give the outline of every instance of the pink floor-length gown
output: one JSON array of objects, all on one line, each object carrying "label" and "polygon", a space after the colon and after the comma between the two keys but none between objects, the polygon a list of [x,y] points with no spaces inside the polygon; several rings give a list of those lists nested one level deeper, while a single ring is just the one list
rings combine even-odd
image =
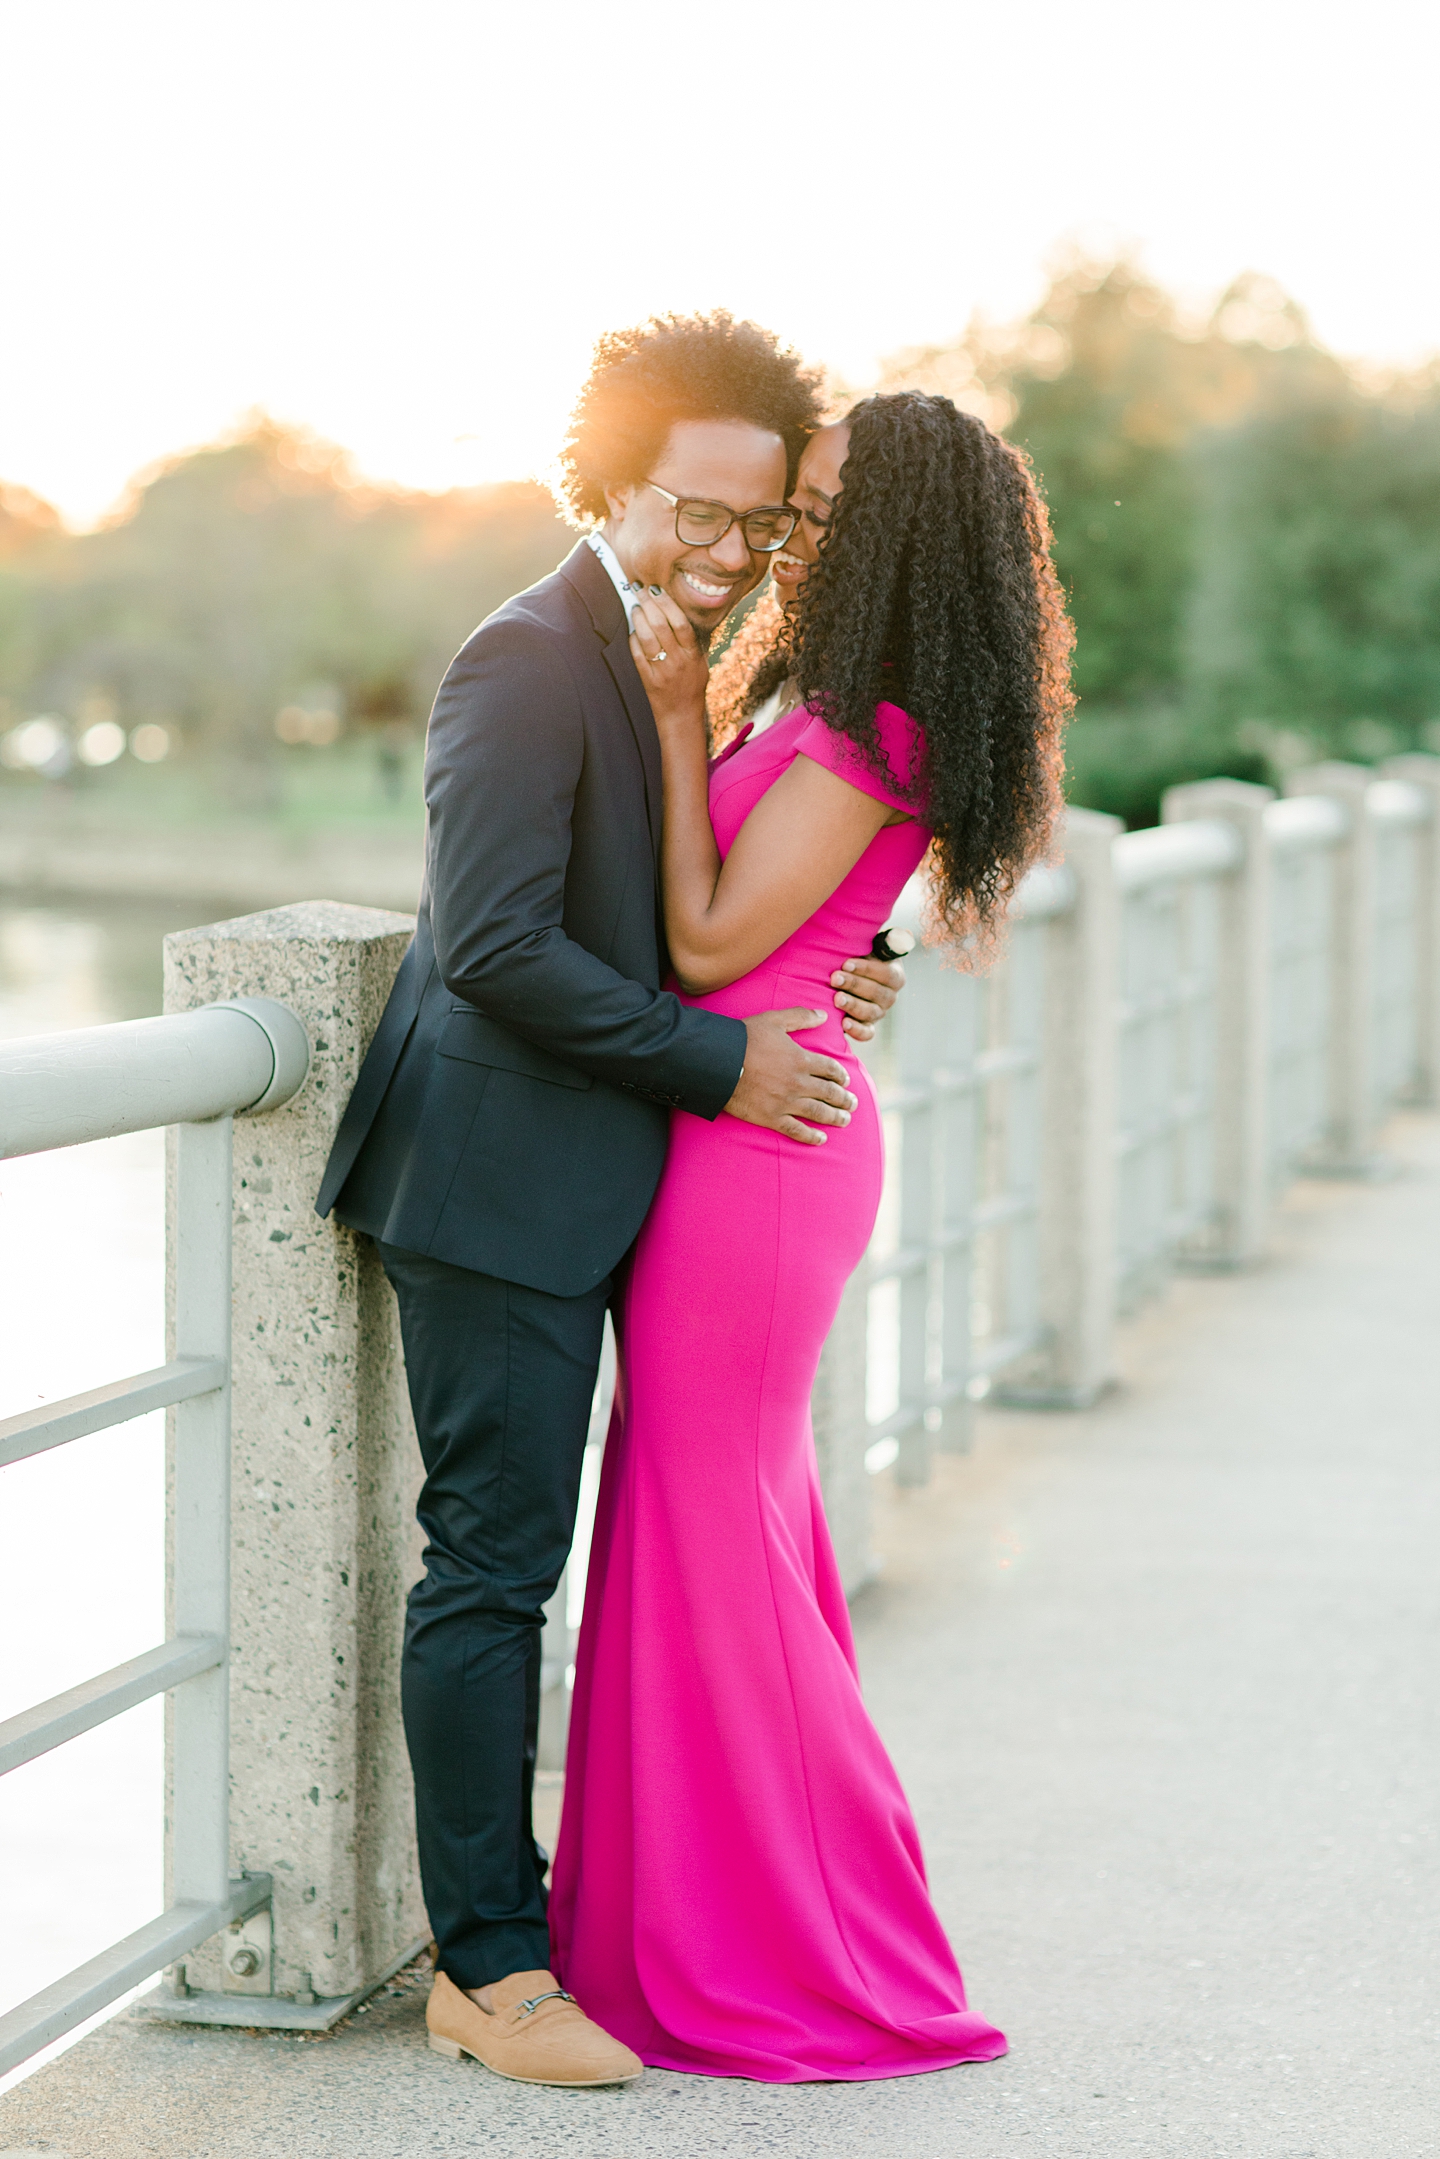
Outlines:
[{"label": "pink floor-length gown", "polygon": [[[734,1119],[674,1115],[666,1169],[637,1247],[620,1317],[620,1373],[595,1525],[571,1719],[565,1802],[550,1908],[556,1970],[590,2015],[656,2067],[781,2082],[889,2077],[997,2056],[1005,2038],[966,2004],[961,1975],[929,1898],[916,1829],[896,1775],[861,1700],[849,1620],[820,1500],[808,1402],[822,1344],[873,1227],[882,1183],[882,1141],[872,1087],[840,1027],[828,976],[840,961],[866,951],[928,843],[923,826],[910,822],[883,828],[830,900],[751,975],[696,1002],[737,1017],[800,1004],[826,1011],[825,1025],[802,1037],[846,1062],[860,1107],[816,1148]],[[846,741],[798,709],[712,766],[710,809],[723,854],[756,801],[801,753],[902,807],[905,801],[858,767]],[[916,742],[903,712],[881,705],[882,735],[896,776],[907,777]]]}]

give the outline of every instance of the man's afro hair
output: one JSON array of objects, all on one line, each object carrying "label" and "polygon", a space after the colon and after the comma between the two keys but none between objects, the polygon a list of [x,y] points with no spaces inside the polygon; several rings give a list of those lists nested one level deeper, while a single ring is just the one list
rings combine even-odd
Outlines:
[{"label": "man's afro hair", "polygon": [[739,420],[779,435],[785,445],[791,479],[806,438],[822,420],[823,398],[818,372],[805,367],[797,353],[758,325],[719,311],[701,316],[664,315],[599,339],[590,373],[577,402],[559,461],[561,477],[557,491],[571,519],[582,526],[606,518],[605,489],[645,479],[660,461],[673,425],[684,420]]}]

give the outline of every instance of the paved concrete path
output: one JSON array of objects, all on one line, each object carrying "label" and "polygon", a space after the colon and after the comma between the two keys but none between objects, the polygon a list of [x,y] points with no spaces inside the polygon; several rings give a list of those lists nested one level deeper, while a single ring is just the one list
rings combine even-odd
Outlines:
[{"label": "paved concrete path", "polygon": [[1392,1135],[1402,1172],[1389,1184],[1304,1186],[1287,1205],[1270,1266],[1249,1276],[1181,1282],[1127,1334],[1124,1390],[1085,1417],[989,1416],[973,1456],[944,1462],[934,1487],[885,1500],[886,1576],[857,1611],[870,1699],[915,1800],[938,1897],[978,2004],[1009,2031],[1013,2052],[1000,2063],[871,2086],[779,2088],[651,2074],[626,2093],[552,2094],[516,2087],[424,2051],[420,1987],[401,1985],[327,2041],[146,2029],[118,2020],[0,2101],[0,2151],[46,2151],[58,2159],[634,2159],[797,2154],[813,2159],[998,2159],[998,2155],[1388,2159],[1440,2152],[1437,1986],[1435,1632],[1440,1574],[1440,1125],[1415,1118]]}]

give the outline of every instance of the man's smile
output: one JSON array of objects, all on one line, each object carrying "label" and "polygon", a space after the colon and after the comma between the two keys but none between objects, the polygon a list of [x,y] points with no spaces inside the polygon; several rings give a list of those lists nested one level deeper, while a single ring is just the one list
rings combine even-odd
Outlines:
[{"label": "man's smile", "polygon": [[709,573],[687,566],[678,571],[676,582],[687,591],[693,603],[704,609],[727,604],[739,579],[719,580]]}]

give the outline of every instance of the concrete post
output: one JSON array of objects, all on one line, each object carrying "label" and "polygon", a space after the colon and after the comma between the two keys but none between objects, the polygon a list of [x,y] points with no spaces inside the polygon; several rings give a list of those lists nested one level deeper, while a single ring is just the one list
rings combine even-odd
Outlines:
[{"label": "concrete post", "polygon": [[1327,1135],[1321,1155],[1309,1166],[1313,1174],[1365,1175],[1374,1165],[1374,1117],[1372,1073],[1375,924],[1375,835],[1366,811],[1366,792],[1373,774],[1366,768],[1336,760],[1293,771],[1284,784],[1287,796],[1322,795],[1341,804],[1348,818],[1347,836],[1336,845],[1330,983],[1329,1117]]},{"label": "concrete post", "polygon": [[309,1078],[288,1105],[237,1125],[234,1148],[231,1751],[231,1872],[268,1870],[275,1879],[271,1962],[238,1987],[216,1939],[186,1963],[191,1987],[238,1996],[234,2023],[325,2021],[325,2005],[374,1983],[427,1936],[414,1847],[413,1797],[399,1711],[398,1667],[405,1593],[422,1570],[414,1511],[420,1468],[405,1388],[395,1303],[370,1244],[313,1213],[313,1200],[332,1138],[412,929],[409,917],[336,903],[297,904],[167,937],[165,1010],[177,1011],[243,994],[279,998],[299,1016],[312,1042]]},{"label": "concrete post", "polygon": [[1433,1106],[1440,1098],[1440,757],[1416,753],[1392,758],[1382,767],[1384,777],[1408,783],[1424,791],[1430,805],[1430,819],[1421,839],[1416,982],[1417,1102]]},{"label": "concrete post", "polygon": [[1235,1267],[1255,1260],[1263,1250],[1269,1217],[1269,1025],[1271,989],[1270,858],[1264,830],[1264,811],[1274,792],[1269,788],[1222,778],[1169,788],[1161,801],[1164,823],[1220,818],[1238,827],[1245,844],[1240,867],[1218,880],[1220,965],[1216,977],[1216,1045],[1214,1131],[1215,1230],[1202,1249],[1184,1255],[1193,1263]]},{"label": "concrete post", "polygon": [[1075,808],[1066,811],[1063,860],[1077,882],[1075,906],[1046,923],[1045,1033],[1042,1056],[1042,1154],[1040,1240],[1041,1314],[1049,1342],[1033,1364],[996,1388],[996,1399],[1022,1406],[1076,1408],[1090,1406],[1112,1381],[1116,1288],[1116,1075],[1120,910],[1111,849],[1123,826],[1119,818]]}]

